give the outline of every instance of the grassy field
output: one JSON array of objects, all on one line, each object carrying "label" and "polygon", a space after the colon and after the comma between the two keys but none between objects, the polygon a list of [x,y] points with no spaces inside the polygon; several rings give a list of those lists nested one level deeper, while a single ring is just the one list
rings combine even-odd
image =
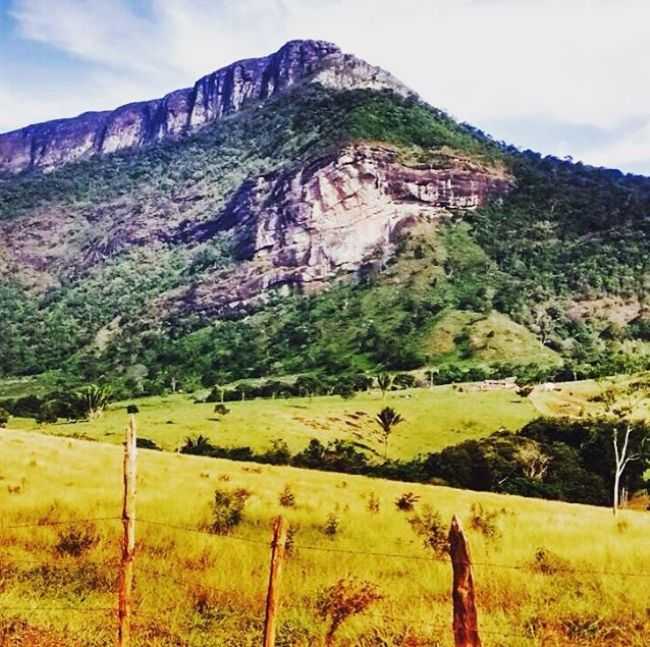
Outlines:
[{"label": "grassy field", "polygon": [[[650,572],[647,567],[647,539],[650,528],[650,514],[623,510],[616,519],[605,509],[277,467],[260,466],[141,450],[139,454],[135,646],[252,646],[260,643],[272,517],[282,512],[297,531],[284,574],[278,645],[319,645],[329,623],[316,612],[323,588],[351,575],[374,584],[383,599],[343,624],[336,636],[336,646],[450,646],[450,567],[446,559],[435,560],[407,521],[427,504],[439,512],[446,528],[454,512],[464,522],[472,548],[483,641],[487,647],[564,646],[642,647],[650,634]],[[7,430],[0,435],[3,519],[0,529],[0,644],[10,645],[97,647],[113,644],[116,566],[119,553],[119,522],[110,521],[65,525],[71,519],[117,517],[120,511],[121,451],[116,446]],[[242,522],[229,538],[200,533],[211,520],[211,503],[216,488],[245,488],[251,493]],[[496,515],[497,536],[491,538],[472,526],[470,508],[475,502]],[[394,500],[408,489],[421,497],[412,513],[397,510]],[[295,507],[281,508],[278,495],[288,483],[295,495]],[[329,514],[335,514],[339,527],[332,537],[322,532]],[[372,492],[380,504],[377,512],[368,509]],[[175,525],[195,532],[156,525],[151,522]]]},{"label": "grassy field", "polygon": [[[339,437],[365,446],[370,453],[383,452],[381,439],[374,417],[386,405],[394,407],[406,421],[396,427],[390,441],[389,456],[397,458],[411,458],[420,453],[424,454],[467,439],[486,435],[502,427],[516,430],[536,415],[536,410],[529,400],[507,391],[486,392],[442,386],[432,389],[415,389],[390,393],[384,400],[378,392],[360,394],[348,401],[336,396],[266,400],[226,403],[231,412],[224,416],[215,416],[213,404],[195,404],[192,397],[184,394],[135,400],[140,410],[140,433],[165,449],[176,450],[187,436],[202,434],[209,437],[214,444],[225,446],[248,445],[257,450],[266,450],[274,439],[284,438],[293,452],[303,449],[312,437],[325,442]],[[34,419],[12,419],[9,425],[13,428],[66,436],[72,435],[109,442],[122,443],[126,402],[112,405],[103,417],[92,421],[38,426]]]}]

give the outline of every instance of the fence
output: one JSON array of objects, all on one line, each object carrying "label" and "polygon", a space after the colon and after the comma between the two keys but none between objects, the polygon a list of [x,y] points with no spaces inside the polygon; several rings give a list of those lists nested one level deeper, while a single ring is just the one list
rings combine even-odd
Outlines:
[{"label": "fence", "polygon": [[[53,521],[0,526],[1,530],[12,530],[97,523],[120,523],[122,527],[121,549],[116,567],[118,573],[117,606],[63,606],[31,607],[15,605],[0,605],[0,612],[11,612],[105,614],[116,619],[116,639],[118,647],[128,647],[131,643],[131,625],[134,617],[153,616],[172,610],[163,607],[135,608],[133,603],[134,573],[138,568],[136,561],[136,429],[135,418],[131,416],[125,444],[123,470],[123,503],[121,516],[105,516],[64,521]],[[439,632],[448,632],[456,647],[482,647],[480,635],[527,640],[534,640],[534,635],[525,631],[509,633],[485,631],[479,628],[473,570],[474,565],[490,569],[527,570],[527,566],[472,560],[468,541],[458,518],[453,516],[448,537],[449,557],[349,549],[323,545],[293,544],[294,549],[344,555],[357,555],[370,558],[423,561],[428,562],[437,561],[451,564],[450,593],[453,614],[448,624],[437,623]],[[286,554],[288,527],[284,517],[278,517],[274,523],[270,541],[234,535],[222,537],[201,529],[145,518],[137,518],[137,524],[165,529],[177,533],[201,534],[215,541],[223,540],[255,545],[269,552],[269,566],[264,608],[263,647],[275,647],[278,618],[282,607],[282,572]],[[650,573],[640,572],[600,571],[566,568],[567,572],[577,575],[594,575],[603,577],[650,578]],[[163,576],[180,585],[187,585],[189,581],[157,569],[145,568],[144,571],[157,578]],[[13,564],[38,564],[38,560],[12,560]]]}]

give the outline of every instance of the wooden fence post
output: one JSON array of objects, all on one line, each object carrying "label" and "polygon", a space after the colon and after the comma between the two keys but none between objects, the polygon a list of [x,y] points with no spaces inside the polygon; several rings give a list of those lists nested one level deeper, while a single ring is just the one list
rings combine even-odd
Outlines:
[{"label": "wooden fence post", "polygon": [[266,603],[266,608],[264,632],[264,647],[274,647],[276,634],[276,622],[279,603],[279,588],[281,572],[285,551],[287,535],[287,523],[285,517],[279,516],[274,523],[272,548],[270,570]]},{"label": "wooden fence post", "polygon": [[119,580],[118,635],[118,647],[128,647],[130,634],[131,598],[133,578],[133,566],[135,550],[135,518],[136,510],[135,506],[136,486],[136,425],[135,416],[131,414],[126,434],[123,469],[123,481],[124,485],[122,518],[123,532],[121,563]]},{"label": "wooden fence post", "polygon": [[452,590],[453,606],[453,630],[456,647],[481,647],[481,641],[479,636],[474,587],[471,564],[470,548],[458,518],[454,514],[449,534],[449,541],[451,558],[453,569],[453,586]]}]

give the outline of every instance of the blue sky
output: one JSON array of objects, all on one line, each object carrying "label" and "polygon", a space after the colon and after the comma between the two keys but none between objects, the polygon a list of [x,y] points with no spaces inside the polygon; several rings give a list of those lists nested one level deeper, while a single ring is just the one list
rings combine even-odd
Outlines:
[{"label": "blue sky", "polygon": [[650,85],[646,76],[650,65],[650,3],[642,0],[349,0],[0,0],[0,132],[35,122],[78,114],[86,110],[112,108],[130,101],[157,97],[178,87],[190,86],[197,77],[240,58],[269,54],[291,38],[323,38],[395,74],[428,101],[508,142],[544,152],[650,175]]}]

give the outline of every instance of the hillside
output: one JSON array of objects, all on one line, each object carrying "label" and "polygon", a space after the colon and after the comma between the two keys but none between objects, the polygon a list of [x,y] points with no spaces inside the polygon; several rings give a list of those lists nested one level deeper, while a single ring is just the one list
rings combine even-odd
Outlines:
[{"label": "hillside", "polygon": [[[316,611],[322,590],[351,575],[377,586],[382,599],[340,626],[336,645],[450,645],[450,565],[427,548],[408,520],[426,513],[426,504],[439,513],[445,530],[452,514],[458,514],[466,526],[474,560],[480,624],[485,645],[520,647],[532,645],[642,647],[650,630],[645,606],[650,588],[645,566],[649,516],[623,510],[617,520],[605,509],[283,468],[139,451],[137,551],[135,566],[134,644],[148,647],[167,645],[259,645],[269,553],[270,523],[275,514],[284,513],[295,529],[294,548],[284,568],[278,636],[279,644],[310,645],[322,639],[329,622]],[[16,432],[2,432],[0,446],[5,460],[0,498],[5,515],[2,528],[3,616],[0,627],[3,644],[61,645],[88,647],[111,643],[114,633],[115,563],[118,553],[121,470],[121,451],[118,447]],[[228,537],[204,532],[212,519],[211,506],[216,488],[227,492],[243,487],[250,493],[242,521]],[[412,512],[397,510],[394,501],[407,490],[421,496]],[[287,483],[296,498],[294,507],[280,507],[279,498]],[[338,521],[334,534],[323,532],[330,514]],[[100,519],[74,524],[77,519]]]},{"label": "hillside", "polygon": [[[515,431],[539,414],[530,401],[506,390],[481,392],[473,387],[460,392],[444,385],[432,390],[412,389],[393,393],[383,399],[379,392],[360,394],[349,401],[336,396],[318,396],[311,398],[270,399],[227,403],[228,412],[226,416],[214,413],[215,403],[196,403],[194,396],[179,394],[138,399],[133,401],[139,408],[143,435],[165,450],[176,451],[188,437],[203,435],[216,445],[228,447],[248,446],[259,452],[268,450],[274,441],[284,440],[292,452],[302,451],[313,437],[325,444],[338,439],[346,441],[375,458],[383,457],[383,441],[374,417],[383,406],[393,406],[403,415],[404,421],[395,431],[391,439],[389,456],[394,459],[409,460],[470,438],[481,438],[503,427]],[[127,403],[114,403],[101,418],[91,421],[66,422],[62,420],[52,424],[40,424],[29,418],[11,418],[11,428],[65,436],[78,437],[119,444],[123,443],[124,411]]]},{"label": "hillside", "polygon": [[[647,367],[648,320],[645,312],[650,180],[515,150],[423,103],[391,75],[324,43],[295,40],[270,57],[237,63],[163,99],[0,135],[0,238],[0,374],[10,376],[50,373],[61,384],[108,380],[123,397],[169,390],[172,380],[188,390],[244,378],[318,371],[329,375],[435,367],[451,381],[480,376],[518,374],[525,379],[572,379]],[[26,158],[16,140],[43,154]]]}]

